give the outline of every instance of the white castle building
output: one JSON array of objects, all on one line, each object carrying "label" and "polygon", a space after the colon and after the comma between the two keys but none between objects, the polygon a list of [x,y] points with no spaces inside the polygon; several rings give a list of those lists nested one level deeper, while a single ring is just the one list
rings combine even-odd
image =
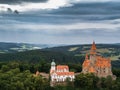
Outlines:
[{"label": "white castle building", "polygon": [[66,81],[67,77],[70,81],[73,81],[75,79],[75,75],[74,72],[69,72],[69,67],[66,65],[57,65],[57,67],[54,61],[52,61],[51,66],[50,73],[51,81],[54,82],[62,82]]}]

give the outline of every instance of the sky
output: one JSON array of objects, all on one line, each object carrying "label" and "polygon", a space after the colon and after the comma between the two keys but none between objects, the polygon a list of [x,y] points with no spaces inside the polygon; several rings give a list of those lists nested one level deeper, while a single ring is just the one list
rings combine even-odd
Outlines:
[{"label": "sky", "polygon": [[[120,1],[118,0],[67,0],[0,0],[0,42],[22,42],[26,43],[43,44],[64,44],[68,45],[75,44],[87,44],[92,43],[93,39],[96,43],[120,43],[120,13]],[[18,14],[14,13],[15,9],[16,10],[20,13]],[[11,11],[8,10],[9,7]]]}]

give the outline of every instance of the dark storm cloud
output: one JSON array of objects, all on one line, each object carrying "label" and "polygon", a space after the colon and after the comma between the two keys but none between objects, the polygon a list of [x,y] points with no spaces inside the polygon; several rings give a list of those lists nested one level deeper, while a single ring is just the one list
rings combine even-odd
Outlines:
[{"label": "dark storm cloud", "polygon": [[112,3],[114,2],[110,3],[112,2],[107,2],[105,3],[84,3],[74,4],[73,6],[69,7],[63,7],[58,10],[57,10],[52,13],[61,14],[65,14],[80,15],[89,15],[87,14],[92,15],[105,14],[105,15],[116,14],[120,13],[120,2],[115,3],[117,2]]},{"label": "dark storm cloud", "polygon": [[[103,2],[105,3],[101,2],[97,3],[98,2],[90,3],[79,3],[81,2],[77,3],[77,4],[75,3],[70,6],[66,7],[61,7],[57,9],[49,10],[45,9],[47,10],[41,10],[35,11],[34,15],[37,15],[35,14],[39,15],[43,14],[42,18],[43,16],[43,18],[46,17],[47,14],[49,19],[51,19],[56,18],[58,19],[55,19],[55,21],[58,20],[62,22],[63,21],[67,22],[67,19],[69,23],[69,20],[73,20],[73,22],[75,21],[79,21],[83,20],[82,21],[86,20],[90,21],[91,20],[95,21],[102,20],[112,20],[120,18],[120,2]],[[28,12],[30,15],[31,13],[30,11],[30,13]],[[49,22],[51,20],[47,21]]]},{"label": "dark storm cloud", "polygon": [[73,6],[69,7],[63,7],[57,10],[53,10],[51,13],[58,15],[75,15],[76,17],[78,16],[82,18],[80,19],[91,20],[105,20],[105,19],[107,20],[112,19],[110,20],[120,18],[120,2],[106,2],[104,3],[82,3],[74,4]]},{"label": "dark storm cloud", "polygon": [[48,0],[0,0],[0,3],[3,4],[16,4],[19,3],[17,4],[24,2],[46,2]]}]

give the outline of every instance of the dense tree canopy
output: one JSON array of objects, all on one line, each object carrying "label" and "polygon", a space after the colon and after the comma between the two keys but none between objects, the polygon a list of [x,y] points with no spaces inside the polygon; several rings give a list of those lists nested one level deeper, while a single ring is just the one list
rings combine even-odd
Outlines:
[{"label": "dense tree canopy", "polygon": [[[10,62],[0,62],[0,90],[89,90],[87,89],[92,90],[120,90],[120,70],[118,67],[117,69],[115,68],[111,69],[113,70],[113,74],[117,76],[117,79],[115,80],[111,80],[113,79],[109,76],[106,78],[99,78],[97,77],[93,74],[82,74],[77,75],[74,81],[74,82],[65,81],[67,82],[65,86],[61,85],[56,85],[58,86],[52,87],[51,88],[50,83],[49,79],[46,79],[41,76],[36,77],[32,75],[38,70],[41,72],[46,71],[44,72],[49,73],[50,65],[50,63],[48,63],[43,60],[36,64],[31,63],[27,62],[18,62],[14,61]],[[77,72],[81,72],[81,65],[80,63],[76,64],[69,63],[70,70]]]}]

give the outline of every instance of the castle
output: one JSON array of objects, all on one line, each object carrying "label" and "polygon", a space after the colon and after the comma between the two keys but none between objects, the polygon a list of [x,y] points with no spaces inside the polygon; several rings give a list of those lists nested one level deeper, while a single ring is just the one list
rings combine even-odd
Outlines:
[{"label": "castle", "polygon": [[95,42],[93,42],[90,52],[90,53],[89,57],[87,53],[84,61],[82,65],[82,73],[86,74],[87,73],[93,73],[99,77],[105,77],[110,76],[114,77],[113,73],[112,75],[111,66],[111,60],[109,58],[105,58],[101,56],[101,55],[97,53],[96,48]]},{"label": "castle", "polygon": [[67,80],[68,79],[71,81],[73,81],[75,78],[74,72],[69,72],[69,67],[66,65],[57,65],[57,67],[54,61],[52,61],[51,66],[50,72],[51,82],[63,82]]},{"label": "castle", "polygon": [[[115,81],[116,77],[115,75],[113,75],[111,68],[111,62],[110,58],[105,58],[101,56],[101,55],[97,53],[97,51],[96,46],[94,41],[91,47],[90,54],[89,56],[87,53],[84,61],[82,65],[82,73],[86,74],[87,73],[93,73],[97,76],[100,77],[104,77],[111,76],[113,80],[114,79]],[[56,64],[53,60],[51,63],[50,73],[51,85],[57,82],[59,83],[60,82],[65,82],[68,78],[70,82],[71,81],[74,81],[75,77],[75,73],[74,72],[70,72],[69,69],[68,65],[57,65],[56,67]],[[39,72],[38,70],[34,76],[38,76],[41,75],[46,77],[49,78],[49,76],[44,73],[39,73]]]}]

